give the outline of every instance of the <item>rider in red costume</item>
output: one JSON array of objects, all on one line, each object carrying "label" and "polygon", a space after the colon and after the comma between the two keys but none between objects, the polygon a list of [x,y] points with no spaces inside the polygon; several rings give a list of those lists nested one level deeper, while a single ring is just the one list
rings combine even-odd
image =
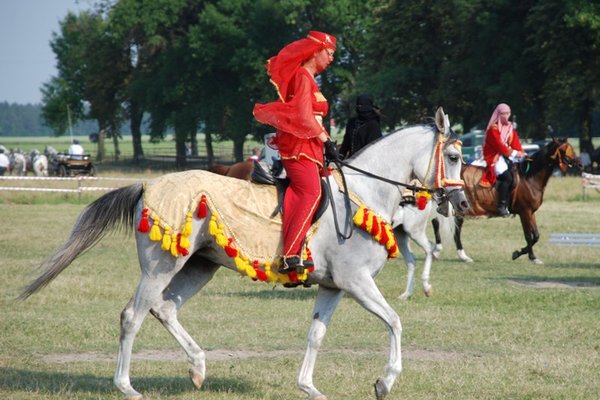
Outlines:
[{"label": "rider in red costume", "polygon": [[512,175],[507,160],[516,161],[525,156],[517,133],[509,119],[511,112],[511,108],[506,104],[502,103],[497,106],[492,115],[487,126],[483,149],[483,156],[486,162],[487,166],[485,173],[481,181],[481,186],[489,186],[496,185],[498,200],[497,213],[501,216],[506,216],[510,214],[507,208],[512,182]]},{"label": "rider in red costume", "polygon": [[312,267],[312,260],[302,260],[302,250],[303,242],[320,199],[320,177],[322,173],[324,160],[323,155],[324,147],[327,158],[339,159],[335,144],[330,139],[322,123],[324,117],[328,111],[328,104],[318,87],[314,77],[326,69],[333,60],[333,56],[336,46],[336,37],[322,32],[310,31],[307,37],[296,41],[286,46],[275,56],[269,59],[266,67],[271,80],[278,92],[279,100],[266,104],[255,104],[253,114],[259,122],[275,127],[277,131],[273,144],[277,145],[290,182],[285,195],[283,207],[283,251],[284,261],[280,272],[287,273],[297,270],[298,266]]}]

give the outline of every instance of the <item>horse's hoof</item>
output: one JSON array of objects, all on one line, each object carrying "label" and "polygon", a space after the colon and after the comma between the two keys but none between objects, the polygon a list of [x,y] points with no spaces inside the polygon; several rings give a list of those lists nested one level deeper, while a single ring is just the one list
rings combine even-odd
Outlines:
[{"label": "horse's hoof", "polygon": [[124,398],[127,400],[143,400],[143,395],[139,394],[135,395],[127,396]]},{"label": "horse's hoof", "polygon": [[196,389],[200,389],[203,385],[204,377],[201,373],[196,370],[192,368],[192,369],[189,370],[189,374],[192,382]]},{"label": "horse's hoof", "polygon": [[521,255],[519,251],[514,251],[512,255],[512,260],[516,260]]},{"label": "horse's hoof", "polygon": [[325,395],[319,394],[321,395],[318,395],[314,397],[309,398],[309,400],[327,400],[327,397]]},{"label": "horse's hoof", "polygon": [[538,258],[533,258],[535,259],[531,259],[531,262],[536,265],[543,265],[544,263],[543,261]]},{"label": "horse's hoof", "polygon": [[474,260],[468,256],[464,250],[465,249],[460,250],[457,250],[458,259],[464,262],[470,263],[474,262]]},{"label": "horse's hoof", "polygon": [[402,301],[406,301],[410,299],[411,296],[405,293],[402,294],[397,298]]},{"label": "horse's hoof", "polygon": [[431,297],[432,293],[432,289],[431,287],[429,288],[428,289],[424,291],[425,296],[427,297]]},{"label": "horse's hoof", "polygon": [[382,400],[386,397],[389,392],[389,391],[381,379],[378,379],[374,385],[375,396],[377,400]]}]

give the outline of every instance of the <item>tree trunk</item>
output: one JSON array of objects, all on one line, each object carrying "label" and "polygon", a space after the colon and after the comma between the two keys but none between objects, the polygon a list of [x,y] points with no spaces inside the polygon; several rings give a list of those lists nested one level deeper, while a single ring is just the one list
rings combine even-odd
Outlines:
[{"label": "tree trunk", "polygon": [[98,134],[97,150],[96,159],[97,162],[102,162],[104,158],[105,154],[104,141],[105,141],[106,133],[104,128],[100,127]]},{"label": "tree trunk", "polygon": [[182,134],[178,134],[177,131],[175,135],[176,141],[176,158],[175,162],[177,170],[182,171],[186,169],[187,165],[186,152],[185,139],[186,135]]},{"label": "tree trunk", "polygon": [[132,137],[133,149],[133,158],[136,163],[144,158],[144,153],[142,145],[141,124],[142,124],[143,112],[136,101],[131,101],[130,108],[130,125]]},{"label": "tree trunk", "polygon": [[205,136],[205,143],[207,155],[207,160],[208,168],[211,168],[214,164],[214,151],[212,143],[212,135],[206,131]]},{"label": "tree trunk", "polygon": [[119,161],[120,157],[120,151],[118,134],[115,132],[113,132],[112,137],[113,144],[114,150],[114,161]]},{"label": "tree trunk", "polygon": [[245,138],[243,137],[239,138],[239,137],[234,139],[234,157],[236,162],[240,162],[244,161],[244,146]]}]

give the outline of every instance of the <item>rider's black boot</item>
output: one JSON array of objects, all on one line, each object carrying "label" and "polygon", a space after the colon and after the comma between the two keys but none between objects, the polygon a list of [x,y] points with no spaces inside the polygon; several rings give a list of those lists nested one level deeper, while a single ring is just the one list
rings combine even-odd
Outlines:
[{"label": "rider's black boot", "polygon": [[497,177],[496,188],[498,198],[497,211],[498,215],[504,217],[510,215],[507,205],[508,205],[509,197],[511,186],[511,180],[510,171],[506,171]]}]

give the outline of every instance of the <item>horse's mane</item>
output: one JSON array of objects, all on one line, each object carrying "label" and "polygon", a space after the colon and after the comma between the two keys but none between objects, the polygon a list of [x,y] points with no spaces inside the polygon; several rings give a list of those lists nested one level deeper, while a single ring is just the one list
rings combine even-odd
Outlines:
[{"label": "horse's mane", "polygon": [[418,128],[418,127],[434,129],[435,125],[433,124],[418,124],[406,126],[398,128],[391,132],[383,135],[379,138],[369,143],[355,153],[350,157],[346,160],[356,159],[355,158],[367,149],[379,142],[393,135],[399,134],[399,133],[408,131],[412,128]]},{"label": "horse's mane", "polygon": [[555,151],[559,143],[554,142],[550,142],[539,150],[531,155],[530,159],[523,161],[520,165],[520,169],[523,174],[526,178],[535,175],[541,171],[547,169],[549,164],[548,162],[549,154]]}]

